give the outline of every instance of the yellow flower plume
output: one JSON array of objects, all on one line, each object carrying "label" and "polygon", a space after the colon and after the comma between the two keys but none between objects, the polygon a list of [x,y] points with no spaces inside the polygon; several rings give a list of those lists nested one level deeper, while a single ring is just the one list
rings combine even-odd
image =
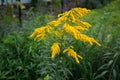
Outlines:
[{"label": "yellow flower plume", "polygon": [[[66,53],[67,52],[68,53],[68,56],[70,56],[73,57],[77,63],[80,63],[79,59],[83,59],[83,57],[77,54],[73,49],[73,47],[71,46],[67,48],[63,51],[63,53]],[[78,59],[78,58],[80,58]]]},{"label": "yellow flower plume", "polygon": [[56,54],[58,54],[60,51],[59,43],[53,43],[52,48],[51,46],[52,56],[50,57],[54,58]]},{"label": "yellow flower plume", "polygon": [[34,41],[35,39],[35,41],[38,40],[44,39],[46,37],[46,33],[48,33],[52,30],[54,29],[52,27],[48,25],[49,26],[45,26],[38,28],[36,28],[32,34],[31,33],[30,38],[35,37]]},{"label": "yellow flower plume", "polygon": [[[87,42],[91,45],[93,45],[93,43],[95,43],[99,46],[102,46],[93,38],[89,37],[86,35],[80,33],[76,28],[77,27],[70,26],[69,24],[65,23],[63,28],[66,32],[70,34],[77,40],[84,41],[82,42]],[[83,29],[85,29],[84,27]]]}]

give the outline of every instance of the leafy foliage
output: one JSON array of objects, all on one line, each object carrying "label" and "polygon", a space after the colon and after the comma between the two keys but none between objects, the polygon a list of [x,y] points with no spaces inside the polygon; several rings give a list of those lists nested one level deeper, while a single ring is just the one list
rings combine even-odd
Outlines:
[{"label": "leafy foliage", "polygon": [[[84,19],[91,23],[94,26],[90,31],[86,32],[88,35],[96,37],[101,44],[102,46],[101,48],[95,47],[86,46],[86,44],[83,44],[79,45],[82,47],[78,47],[78,53],[79,51],[84,54],[84,61],[82,61],[80,65],[74,66],[74,68],[72,72],[75,74],[74,76],[71,80],[81,79],[98,80],[105,80],[107,79],[112,80],[110,79],[115,80],[119,79],[119,71],[118,71],[120,67],[120,63],[118,62],[119,60],[120,44],[119,40],[120,36],[119,37],[120,31],[119,33],[120,27],[120,23],[119,25],[118,21],[120,17],[118,14],[119,12],[119,5],[120,1],[118,0],[114,2],[113,2],[105,7],[99,10],[96,10],[87,15]],[[78,44],[78,42],[75,42],[75,44],[77,46],[76,44]],[[74,77],[75,77],[77,78],[74,79]],[[115,17],[116,15],[117,17],[117,18]],[[79,78],[78,76],[79,74]]]}]

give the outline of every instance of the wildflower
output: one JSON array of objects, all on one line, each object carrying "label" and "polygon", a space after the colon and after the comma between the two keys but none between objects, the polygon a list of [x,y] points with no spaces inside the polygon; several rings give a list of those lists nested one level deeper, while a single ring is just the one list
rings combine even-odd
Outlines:
[{"label": "wildflower", "polygon": [[44,34],[40,34],[35,37],[34,41],[39,40],[45,39],[46,35],[47,34],[42,33]]},{"label": "wildflower", "polygon": [[77,20],[76,19],[75,24],[83,27],[83,28],[87,28],[87,29],[91,27],[91,25],[89,23]]},{"label": "wildflower", "polygon": [[97,44],[98,46],[102,46],[93,38],[89,37],[86,35],[82,34],[78,34],[76,39],[79,40],[84,41],[82,42],[87,42],[91,45],[93,45],[93,43]]},{"label": "wildflower", "polygon": [[[79,59],[83,59],[82,56],[79,55],[73,50],[73,47],[70,46],[70,47],[69,47],[63,51],[64,54],[66,52],[68,53],[68,56],[70,56],[73,57],[77,63],[81,63],[79,62]],[[78,58],[80,58],[78,59]]]},{"label": "wildflower", "polygon": [[[58,19],[59,17],[68,16],[71,15],[72,18],[74,16],[75,18],[81,18],[90,11],[91,11],[85,8],[73,8],[73,9],[71,9],[70,11],[67,11],[64,13],[58,15]],[[71,15],[72,14],[72,15]]]},{"label": "wildflower", "polygon": [[59,43],[53,43],[52,48],[51,46],[52,56],[50,57],[54,58],[56,54],[58,54],[60,51]]},{"label": "wildflower", "polygon": [[61,17],[65,17],[66,16],[67,17],[69,15],[70,11],[66,11],[66,12],[60,14],[59,13],[57,17],[60,18]]},{"label": "wildflower", "polygon": [[53,31],[53,28],[49,26],[44,26],[39,28],[38,28],[34,30],[34,31],[30,36],[30,38],[34,37],[36,38],[33,40],[37,41],[35,40],[40,40],[44,38],[45,38],[47,32],[48,34],[52,29]]},{"label": "wildflower", "polygon": [[80,32],[78,30],[66,23],[65,23],[63,27],[64,30],[68,33],[74,36],[75,37],[77,37],[77,34]]},{"label": "wildflower", "polygon": [[61,21],[56,20],[58,21],[54,20],[48,23],[48,24],[56,27],[61,24]]},{"label": "wildflower", "polygon": [[65,31],[70,34],[74,36],[73,37],[77,40],[84,41],[82,42],[87,42],[91,45],[93,45],[93,43],[95,43],[99,46],[101,46],[97,41],[92,38],[91,38],[86,35],[82,34],[75,28],[66,23],[65,23],[63,28],[64,28]]},{"label": "wildflower", "polygon": [[[91,27],[91,25],[89,23],[81,21],[81,18],[89,12],[91,10],[89,10],[85,8],[74,8],[70,10],[58,15],[58,19],[54,20],[50,22],[45,26],[43,26],[34,30],[34,32],[30,35],[30,39],[32,37],[34,37],[35,42],[37,40],[41,40],[46,39],[47,35],[48,34],[53,35],[49,37],[52,37],[51,40],[54,39],[54,40],[62,42],[61,45],[61,47],[64,43],[70,44],[67,41],[69,38],[70,37],[65,34],[64,33],[64,32],[69,34],[73,36],[72,37],[76,40],[83,41],[81,42],[90,43],[88,44],[93,45],[94,43],[98,45],[99,46],[101,46],[95,39],[90,37],[86,35],[81,33],[82,31],[89,30],[87,29]],[[76,62],[79,63],[79,59],[83,59],[82,56],[78,55],[73,49],[73,46],[71,46],[63,50],[63,53],[68,53],[68,56],[70,56],[75,59]],[[52,54],[51,55],[52,58],[55,58],[56,55],[60,53],[60,47],[58,42],[54,43],[53,44],[51,47]],[[69,24],[70,23],[72,24]]]},{"label": "wildflower", "polygon": [[71,13],[70,16],[72,20],[73,24],[76,20],[76,19],[73,13]]},{"label": "wildflower", "polygon": [[42,28],[36,28],[32,34],[30,35],[30,39],[31,38],[39,34],[44,33],[45,33],[45,27],[40,27]]}]

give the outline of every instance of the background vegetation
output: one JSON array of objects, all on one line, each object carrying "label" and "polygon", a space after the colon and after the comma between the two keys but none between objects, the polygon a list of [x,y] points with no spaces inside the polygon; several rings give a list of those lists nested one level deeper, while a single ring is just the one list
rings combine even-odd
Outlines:
[{"label": "background vegetation", "polygon": [[[119,21],[120,17],[119,12],[120,14],[120,0],[116,0],[103,7],[99,9],[92,10],[89,14],[85,16],[83,20],[84,20],[90,23],[93,27],[89,30],[85,32],[88,35],[95,38],[99,42],[100,42],[102,46],[101,47],[95,46],[91,46],[85,43],[80,43],[76,41],[72,42],[75,44],[73,45],[77,47],[76,49],[77,53],[81,53],[84,59],[82,60],[80,64],[75,63],[73,59],[66,56],[62,57],[59,61],[56,57],[53,61],[50,56],[50,44],[51,40],[47,40],[46,39],[44,43],[36,42],[32,41],[34,40],[29,39],[29,36],[37,26],[38,27],[45,25],[48,22],[55,18],[56,17],[50,14],[45,14],[38,12],[31,11],[24,12],[23,25],[22,27],[19,27],[18,23],[18,19],[11,18],[9,15],[5,15],[1,14],[0,15],[4,15],[0,17],[0,80],[119,80],[120,78],[120,34],[120,25]],[[0,11],[0,13],[4,13],[1,10]]]}]

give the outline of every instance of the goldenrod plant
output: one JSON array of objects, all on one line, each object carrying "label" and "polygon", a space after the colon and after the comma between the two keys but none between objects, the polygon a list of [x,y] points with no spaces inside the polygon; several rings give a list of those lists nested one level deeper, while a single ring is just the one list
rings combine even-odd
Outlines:
[{"label": "goldenrod plant", "polygon": [[91,44],[89,45],[98,44],[96,45],[100,46],[102,45],[95,40],[95,39],[88,36],[84,34],[83,35],[83,31],[88,30],[91,26],[90,24],[81,20],[83,16],[87,14],[87,13],[91,11],[85,8],[74,8],[70,10],[60,14],[56,17],[58,17],[58,19],[51,21],[46,25],[39,28],[36,28],[32,34],[31,33],[30,38],[34,37],[34,40],[37,41],[43,41],[48,38],[52,40],[53,40],[52,47],[51,45],[51,49],[52,55],[51,53],[51,58],[55,58],[56,55],[63,54],[67,53],[67,54],[73,58],[74,58],[77,63],[80,63],[79,59],[83,59],[83,57],[82,56],[77,54],[74,49],[74,46],[72,45],[72,41],[75,40],[81,41],[87,43]]}]

